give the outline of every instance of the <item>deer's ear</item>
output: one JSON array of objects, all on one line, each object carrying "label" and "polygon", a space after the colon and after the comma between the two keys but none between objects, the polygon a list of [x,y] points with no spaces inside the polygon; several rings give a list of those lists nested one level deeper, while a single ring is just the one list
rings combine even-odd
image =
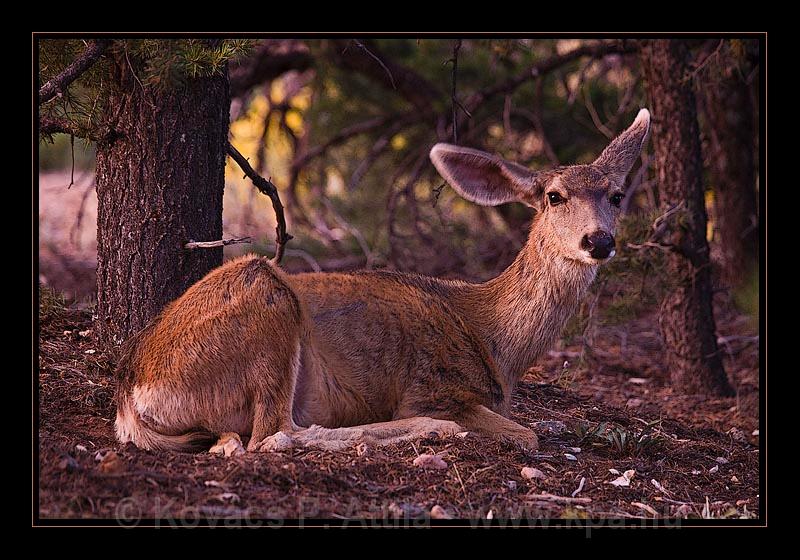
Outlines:
[{"label": "deer's ear", "polygon": [[484,206],[494,206],[514,201],[518,201],[537,208],[541,207],[541,193],[537,191],[537,173],[520,165],[482,151],[443,143],[438,143],[431,149],[430,157],[434,165],[442,176],[463,198]]},{"label": "deer's ear", "polygon": [[650,127],[650,112],[646,109],[641,109],[631,126],[611,142],[593,164],[603,169],[603,171],[613,176],[617,182],[622,183],[639,156],[647,140]]}]

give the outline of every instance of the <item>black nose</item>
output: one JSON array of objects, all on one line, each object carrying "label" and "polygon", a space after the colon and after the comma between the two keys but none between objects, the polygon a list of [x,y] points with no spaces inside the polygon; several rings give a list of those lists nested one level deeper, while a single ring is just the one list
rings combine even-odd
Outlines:
[{"label": "black nose", "polygon": [[589,235],[585,235],[581,242],[581,248],[587,250],[592,257],[596,259],[605,259],[610,255],[615,246],[615,241],[612,235],[604,231],[598,231]]}]

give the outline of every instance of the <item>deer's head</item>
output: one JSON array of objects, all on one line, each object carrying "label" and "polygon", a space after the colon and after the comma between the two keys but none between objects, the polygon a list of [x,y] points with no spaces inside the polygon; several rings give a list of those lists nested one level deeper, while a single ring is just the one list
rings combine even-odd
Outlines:
[{"label": "deer's head", "polygon": [[430,157],[438,171],[461,196],[470,201],[487,206],[492,206],[514,201],[522,202],[534,208],[539,214],[536,220],[537,238],[547,245],[548,251],[572,260],[594,265],[613,257],[615,253],[615,226],[624,192],[625,178],[639,156],[648,136],[651,115],[646,109],[642,109],[631,126],[611,142],[592,164],[567,166],[547,171],[534,171],[486,152],[440,143],[432,148]]}]

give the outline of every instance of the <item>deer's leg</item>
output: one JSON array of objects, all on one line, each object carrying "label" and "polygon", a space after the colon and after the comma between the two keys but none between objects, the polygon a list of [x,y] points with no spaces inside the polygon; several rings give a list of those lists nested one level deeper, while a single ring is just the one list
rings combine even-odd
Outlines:
[{"label": "deer's leg", "polygon": [[287,443],[285,436],[289,436],[292,444],[329,450],[341,450],[362,443],[377,446],[387,445],[424,437],[441,437],[465,431],[463,427],[455,422],[427,417],[413,417],[399,420],[349,427],[335,428],[326,428],[316,425],[281,436],[277,434],[265,439],[257,450],[270,451],[279,449]]},{"label": "deer's leg", "polygon": [[527,451],[536,451],[538,447],[538,439],[533,431],[481,405],[469,407],[457,420],[462,424],[467,428],[494,438],[508,440],[518,444]]}]

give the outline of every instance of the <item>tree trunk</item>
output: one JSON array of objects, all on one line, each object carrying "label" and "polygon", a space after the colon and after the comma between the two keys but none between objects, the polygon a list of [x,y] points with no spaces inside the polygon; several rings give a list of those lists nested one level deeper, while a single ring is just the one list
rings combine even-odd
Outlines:
[{"label": "tree trunk", "polygon": [[702,180],[702,160],[695,102],[687,62],[688,51],[685,42],[678,40],[651,40],[642,43],[641,58],[649,98],[652,106],[654,158],[662,212],[682,202],[685,208],[675,214],[669,243],[675,247],[667,256],[666,273],[672,284],[661,305],[659,321],[667,354],[667,361],[674,389],[685,392],[732,396],[734,392],[728,381],[717,346],[712,304],[712,291],[708,242],[705,237],[707,221]]},{"label": "tree trunk", "polygon": [[757,200],[755,186],[755,154],[754,137],[756,133],[753,102],[750,93],[750,88],[732,61],[724,61],[718,75],[714,74],[703,84],[703,108],[708,124],[709,156],[708,161],[714,188],[714,237],[719,249],[719,258],[723,279],[728,286],[737,287],[748,277],[758,258],[758,231]]},{"label": "tree trunk", "polygon": [[222,248],[186,250],[182,247],[190,240],[205,241],[220,239],[222,235],[222,208],[230,100],[227,70],[224,75],[187,80],[184,85],[163,91],[141,84],[132,73],[130,63],[123,60],[117,67],[115,90],[108,99],[104,114],[115,132],[112,139],[98,143],[96,161],[96,186],[98,201],[97,329],[103,341],[118,344],[140,329],[168,303],[222,262]]}]

